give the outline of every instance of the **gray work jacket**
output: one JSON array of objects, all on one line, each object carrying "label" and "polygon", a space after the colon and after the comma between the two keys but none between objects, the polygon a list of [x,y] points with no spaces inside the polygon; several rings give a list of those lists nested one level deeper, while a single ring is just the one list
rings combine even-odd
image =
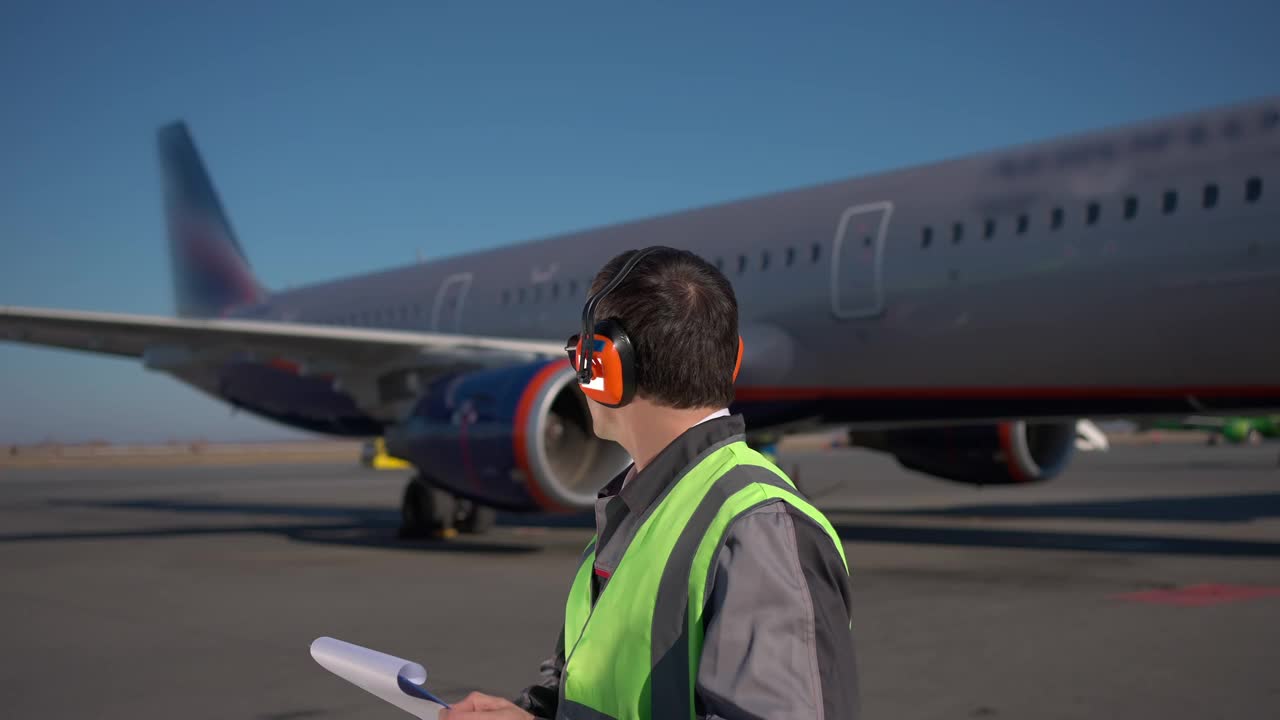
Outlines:
[{"label": "gray work jacket", "polygon": [[[851,720],[858,717],[858,691],[851,621],[851,591],[843,561],[823,529],[805,515],[779,499],[750,510],[734,520],[717,552],[705,616],[705,637],[694,690],[698,716],[707,720],[761,718],[772,720]],[[708,420],[685,431],[624,486],[625,470],[601,490],[596,505],[597,544],[593,597],[603,588],[648,508],[710,448],[743,439],[745,426],[740,414]],[[564,660],[563,628],[558,636],[555,654],[541,665],[541,681],[525,689],[515,703],[539,718],[554,718]],[[745,465],[740,471],[770,472]]]}]

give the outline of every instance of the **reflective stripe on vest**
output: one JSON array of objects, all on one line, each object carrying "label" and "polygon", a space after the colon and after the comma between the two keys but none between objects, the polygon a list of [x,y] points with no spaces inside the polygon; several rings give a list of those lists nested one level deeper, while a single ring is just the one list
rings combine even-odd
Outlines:
[{"label": "reflective stripe on vest", "polygon": [[[703,641],[703,616],[714,557],[733,519],[762,504],[779,498],[814,520],[826,531],[844,561],[845,557],[840,539],[824,516],[801,496],[783,472],[740,440],[713,451],[679,479],[635,534],[593,608],[591,601],[591,579],[595,556],[595,538],[589,544],[577,572],[566,605],[564,642],[566,661],[561,678],[561,702],[557,717],[567,720],[694,718],[694,689]],[[764,468],[770,472],[729,472],[744,465]]]}]

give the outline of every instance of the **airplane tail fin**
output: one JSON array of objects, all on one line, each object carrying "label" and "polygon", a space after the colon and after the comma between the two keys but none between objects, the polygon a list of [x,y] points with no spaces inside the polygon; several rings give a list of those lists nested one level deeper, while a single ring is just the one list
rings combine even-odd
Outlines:
[{"label": "airplane tail fin", "polygon": [[262,302],[268,293],[257,281],[226,217],[219,199],[185,123],[176,121],[158,130],[158,146],[164,182],[165,206],[176,301],[179,315],[189,317],[222,316],[235,307]]}]

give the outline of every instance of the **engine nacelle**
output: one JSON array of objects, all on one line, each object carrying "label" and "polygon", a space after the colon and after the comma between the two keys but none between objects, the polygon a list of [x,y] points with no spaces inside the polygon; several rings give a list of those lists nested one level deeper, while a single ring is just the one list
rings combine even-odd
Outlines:
[{"label": "engine nacelle", "polygon": [[1011,421],[993,425],[900,429],[871,434],[851,433],[850,442],[890,452],[905,468],[953,481],[977,485],[1016,484],[1049,480],[1066,467],[1075,449],[1076,422],[1042,423]]},{"label": "engine nacelle", "polygon": [[435,378],[417,402],[406,421],[386,431],[387,452],[410,461],[434,483],[455,494],[506,510],[566,512],[592,507],[600,487],[631,462],[623,447],[594,436],[590,414],[567,359]]}]

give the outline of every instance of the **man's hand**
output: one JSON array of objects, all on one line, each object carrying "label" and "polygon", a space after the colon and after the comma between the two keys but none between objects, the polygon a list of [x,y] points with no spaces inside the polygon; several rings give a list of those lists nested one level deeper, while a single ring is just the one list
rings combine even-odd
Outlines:
[{"label": "man's hand", "polygon": [[472,692],[465,698],[448,709],[440,709],[437,720],[534,720],[533,716],[506,699],[487,695],[477,692]]}]

